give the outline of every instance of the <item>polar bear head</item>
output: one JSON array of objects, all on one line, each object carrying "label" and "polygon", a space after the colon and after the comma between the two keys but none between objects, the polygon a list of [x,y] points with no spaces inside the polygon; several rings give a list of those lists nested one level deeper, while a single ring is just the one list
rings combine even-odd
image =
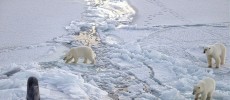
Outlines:
[{"label": "polar bear head", "polygon": [[72,58],[72,56],[70,52],[68,52],[65,56],[63,60],[67,60]]},{"label": "polar bear head", "polygon": [[211,55],[213,52],[213,48],[214,50],[213,46],[209,46],[204,48],[204,52],[202,52],[208,55]]},{"label": "polar bear head", "polygon": [[194,85],[193,94],[194,95],[199,94],[203,91],[203,87],[199,84],[195,86]]}]

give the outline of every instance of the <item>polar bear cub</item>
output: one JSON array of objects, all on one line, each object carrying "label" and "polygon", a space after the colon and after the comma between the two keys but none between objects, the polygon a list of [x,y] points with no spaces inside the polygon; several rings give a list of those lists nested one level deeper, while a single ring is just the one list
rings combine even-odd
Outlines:
[{"label": "polar bear cub", "polygon": [[202,80],[196,85],[194,87],[193,91],[193,95],[195,95],[195,100],[198,100],[199,95],[201,94],[201,100],[207,100],[205,99],[210,100],[211,100],[213,93],[215,90],[216,84],[214,79],[207,77],[209,78],[206,78]]},{"label": "polar bear cub", "polygon": [[226,50],[226,48],[223,44],[217,43],[213,45],[211,45],[209,46],[204,48],[204,53],[206,54],[208,62],[208,67],[210,67],[211,69],[212,65],[212,58],[214,58],[216,63],[216,68],[219,68],[221,63],[222,66],[225,62]]},{"label": "polar bear cub", "polygon": [[70,50],[65,56],[63,60],[66,60],[66,63],[70,62],[73,58],[74,59],[74,63],[77,63],[79,58],[82,57],[84,58],[84,62],[82,63],[87,63],[87,59],[89,59],[91,62],[91,64],[95,64],[95,59],[96,55],[90,47],[86,46],[81,46],[77,47],[74,47],[70,49]]}]

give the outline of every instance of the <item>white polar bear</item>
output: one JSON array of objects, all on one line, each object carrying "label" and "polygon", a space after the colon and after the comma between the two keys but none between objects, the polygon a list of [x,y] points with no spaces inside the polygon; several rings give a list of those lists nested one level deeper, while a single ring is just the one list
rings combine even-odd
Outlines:
[{"label": "white polar bear", "polygon": [[221,63],[222,66],[225,62],[226,51],[226,47],[222,44],[215,43],[217,44],[211,45],[209,46],[204,48],[204,53],[206,54],[208,62],[208,67],[210,67],[211,69],[212,65],[212,58],[214,58],[216,63],[216,68],[219,68]]},{"label": "white polar bear", "polygon": [[73,58],[74,59],[74,63],[77,63],[79,58],[82,57],[84,58],[84,62],[82,63],[87,63],[87,59],[89,59],[91,62],[91,64],[95,64],[95,59],[96,55],[90,47],[86,46],[81,46],[77,47],[74,47],[70,49],[70,50],[65,56],[63,60],[66,60],[66,63],[70,62]]},{"label": "white polar bear", "polygon": [[210,100],[211,100],[213,93],[215,90],[216,84],[214,79],[207,77],[209,78],[206,78],[202,80],[195,86],[194,87],[193,91],[193,95],[195,95],[195,100],[198,100],[199,95],[201,94],[201,100],[207,100],[205,99]]}]

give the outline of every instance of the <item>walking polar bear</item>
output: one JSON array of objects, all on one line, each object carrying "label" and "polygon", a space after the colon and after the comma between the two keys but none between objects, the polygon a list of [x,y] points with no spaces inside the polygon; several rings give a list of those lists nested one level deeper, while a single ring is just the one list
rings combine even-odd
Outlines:
[{"label": "walking polar bear", "polygon": [[217,43],[213,45],[211,45],[209,46],[204,48],[204,53],[206,54],[208,62],[208,67],[211,68],[212,66],[212,58],[214,58],[216,63],[216,68],[219,68],[221,63],[222,66],[225,62],[226,51],[226,47],[222,44]]},{"label": "walking polar bear", "polygon": [[193,93],[194,96],[195,94],[195,100],[198,100],[199,95],[201,95],[201,100],[211,100],[213,93],[215,90],[216,84],[214,79],[210,78],[206,78],[202,80],[201,80],[198,84],[194,86]]},{"label": "walking polar bear", "polygon": [[84,62],[82,63],[87,63],[87,59],[89,59],[91,62],[91,64],[95,64],[95,59],[96,55],[90,47],[86,46],[81,46],[77,47],[74,47],[70,49],[70,50],[65,56],[63,60],[66,60],[65,64],[66,63],[67,63],[71,61],[73,59],[74,59],[74,63],[77,63],[79,58],[82,57],[84,58]]}]

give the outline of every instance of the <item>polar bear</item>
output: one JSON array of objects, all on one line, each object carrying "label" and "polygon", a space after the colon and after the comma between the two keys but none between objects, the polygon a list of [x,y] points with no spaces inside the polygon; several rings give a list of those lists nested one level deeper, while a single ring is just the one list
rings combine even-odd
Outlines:
[{"label": "polar bear", "polygon": [[221,63],[222,66],[225,62],[226,50],[226,48],[223,44],[217,43],[213,45],[211,45],[209,46],[204,48],[204,52],[202,53],[205,53],[207,57],[208,63],[208,67],[211,68],[212,66],[212,58],[214,58],[216,63],[216,68],[219,68]]},{"label": "polar bear", "polygon": [[213,93],[215,90],[216,84],[214,79],[207,77],[209,78],[206,78],[202,80],[196,85],[194,87],[193,91],[193,95],[195,95],[195,100],[198,100],[199,95],[201,94],[201,100],[207,100],[205,99],[210,100],[211,100]]},{"label": "polar bear", "polygon": [[82,57],[84,58],[84,62],[82,63],[87,63],[87,59],[89,59],[91,62],[91,64],[95,64],[95,59],[96,55],[90,47],[86,46],[81,46],[77,47],[74,47],[70,49],[70,50],[65,56],[63,60],[66,60],[66,63],[70,62],[73,58],[74,59],[74,63],[77,63],[79,58]]}]

